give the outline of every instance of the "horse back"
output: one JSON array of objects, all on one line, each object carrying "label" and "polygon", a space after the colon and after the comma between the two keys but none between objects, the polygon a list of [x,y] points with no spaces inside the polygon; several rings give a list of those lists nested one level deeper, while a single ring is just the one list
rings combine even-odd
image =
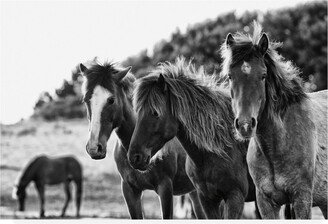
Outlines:
[{"label": "horse back", "polygon": [[66,168],[67,178],[70,179],[77,181],[80,181],[83,177],[83,172],[82,167],[78,160],[73,156],[62,157],[64,158],[66,164]]},{"label": "horse back", "polygon": [[74,157],[70,156],[65,156],[67,157],[49,158],[47,157],[42,160],[42,163],[40,163],[40,173],[37,177],[46,184],[49,185],[53,185],[72,180],[77,180],[81,181],[82,177],[82,168],[80,164]]}]

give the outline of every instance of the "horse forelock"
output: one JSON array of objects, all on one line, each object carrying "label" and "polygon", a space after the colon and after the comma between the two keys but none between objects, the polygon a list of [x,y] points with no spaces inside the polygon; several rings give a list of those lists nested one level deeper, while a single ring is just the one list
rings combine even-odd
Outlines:
[{"label": "horse forelock", "polygon": [[[170,102],[170,111],[185,127],[191,141],[193,141],[198,147],[225,157],[227,156],[225,149],[232,146],[235,140],[232,132],[233,116],[230,104],[230,99],[223,88],[218,86],[215,77],[207,75],[203,69],[196,70],[194,65],[186,62],[184,58],[179,58],[174,64],[168,63],[161,64],[157,69],[147,76],[139,80],[134,94],[134,107],[137,111],[144,110],[156,111],[160,115],[166,113],[166,103]],[[159,73],[165,77],[166,93],[159,87],[158,82]]]},{"label": "horse forelock", "polygon": [[[260,49],[259,51],[258,46],[259,41],[262,36],[263,32],[262,31],[262,27],[259,23],[254,21],[253,24],[253,35],[237,32],[233,36],[234,42],[231,46],[227,46],[225,42],[221,46],[220,51],[223,62],[221,65],[221,75],[227,77],[229,73],[231,67],[235,66],[237,64],[242,61],[249,61],[253,57],[257,57],[257,58],[261,57]],[[278,47],[277,43],[270,42],[269,51],[274,48]]]},{"label": "horse forelock", "polygon": [[[266,82],[266,111],[269,117],[277,121],[281,121],[280,115],[284,112],[289,105],[299,102],[306,97],[305,93],[302,86],[300,75],[300,71],[289,61],[284,59],[284,57],[278,54],[277,49],[283,45],[279,42],[269,41],[269,47],[264,57],[264,62],[268,70],[268,74]],[[238,32],[232,36],[235,38],[232,46],[227,46],[225,42],[220,49],[222,59],[223,57],[223,62],[221,66],[221,71],[220,75],[224,80],[228,80],[227,77],[229,74],[230,68],[234,66],[243,60],[249,61],[248,60],[254,57],[262,57],[257,45],[258,45],[259,41],[263,34],[262,27],[259,23],[254,21],[253,24],[254,30],[252,35]]]},{"label": "horse forelock", "polygon": [[116,74],[122,70],[122,69],[118,64],[110,62],[99,63],[98,61],[92,61],[89,68],[85,71],[84,76],[84,81],[82,86],[82,90],[84,97],[85,102],[90,99],[92,95],[93,91],[96,86],[100,86],[103,87],[113,94],[115,93],[115,85],[123,89],[124,92],[130,97],[132,97],[132,93],[133,91],[135,78],[133,74],[129,72],[123,79],[118,82],[116,80]]}]

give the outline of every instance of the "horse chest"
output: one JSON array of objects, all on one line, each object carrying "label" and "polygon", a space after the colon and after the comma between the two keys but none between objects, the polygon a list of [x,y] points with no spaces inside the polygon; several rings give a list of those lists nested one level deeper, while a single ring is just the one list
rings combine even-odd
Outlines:
[{"label": "horse chest", "polygon": [[155,190],[155,184],[153,183],[157,181],[153,179],[153,177],[151,171],[146,171],[144,172],[133,169],[128,163],[127,159],[124,164],[116,164],[118,165],[118,169],[120,173],[123,180],[131,186],[137,189],[142,190]]},{"label": "horse chest", "polygon": [[155,188],[153,183],[151,174],[147,171],[144,172],[140,171],[134,169],[129,165],[127,160],[125,160],[124,163],[117,163],[117,167],[124,182],[128,183],[131,186],[135,188],[140,190],[144,190],[149,189],[147,190],[152,190]]},{"label": "horse chest", "polygon": [[[219,166],[219,163],[215,163],[210,160],[206,161],[207,165],[202,167],[198,167],[189,159],[187,159],[186,170],[187,174],[194,186],[196,190],[204,195],[209,198],[215,199],[222,198],[224,194],[233,188],[231,186],[237,185],[228,177],[232,175],[227,175],[227,173],[223,171],[222,167]],[[208,164],[213,164],[211,165]]]},{"label": "horse chest", "polygon": [[278,203],[283,203],[285,200],[285,193],[286,183],[289,181],[275,169],[274,164],[269,162],[267,158],[261,151],[256,143],[254,139],[251,139],[248,149],[247,158],[247,162],[249,167],[249,171],[252,178],[257,189],[264,194],[269,198]]},{"label": "horse chest", "polygon": [[130,185],[134,185],[133,186],[142,190],[148,189],[149,190],[154,190],[154,184],[152,183],[150,175],[148,173],[135,170],[131,170],[128,175],[127,180]]}]

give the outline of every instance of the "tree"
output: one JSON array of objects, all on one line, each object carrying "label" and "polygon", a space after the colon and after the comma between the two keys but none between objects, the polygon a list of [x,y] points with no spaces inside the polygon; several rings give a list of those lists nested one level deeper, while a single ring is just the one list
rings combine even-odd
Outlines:
[{"label": "tree", "polygon": [[[233,33],[237,31],[248,32],[251,30],[251,24],[253,20],[259,20],[262,24],[265,32],[269,34],[270,39],[280,41],[284,43],[283,47],[279,51],[285,58],[292,61],[301,69],[306,88],[310,91],[315,91],[327,88],[327,1],[319,1],[299,5],[295,7],[270,11],[264,14],[256,11],[250,12],[248,11],[240,16],[236,16],[235,11],[220,15],[215,20],[207,20],[188,27],[185,33],[181,33],[179,29],[175,30],[169,40],[162,40],[157,43],[150,54],[147,50],[143,50],[139,54],[129,57],[123,62],[123,66],[132,66],[132,71],[137,78],[147,75],[158,63],[168,61],[173,62],[177,56],[183,56],[188,59],[192,59],[196,65],[203,65],[207,72],[220,72],[220,65],[222,61],[218,51],[225,38],[228,33]],[[39,97],[35,107],[43,110],[40,116],[42,116],[53,119],[59,117],[64,117],[68,118],[85,116],[85,111],[84,107],[81,103],[81,91],[82,77],[77,66],[73,69],[70,81],[64,80],[63,85],[55,91],[58,99],[54,100],[49,98],[50,94],[48,93]]]}]

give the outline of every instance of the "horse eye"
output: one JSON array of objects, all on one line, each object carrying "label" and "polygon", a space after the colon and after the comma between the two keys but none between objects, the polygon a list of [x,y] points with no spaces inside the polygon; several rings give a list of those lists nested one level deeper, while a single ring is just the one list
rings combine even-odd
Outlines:
[{"label": "horse eye", "polygon": [[114,103],[114,98],[108,98],[107,101],[108,104],[110,105]]},{"label": "horse eye", "polygon": [[229,73],[228,76],[229,80],[231,80],[231,75]]},{"label": "horse eye", "polygon": [[261,80],[264,81],[266,77],[266,74],[263,74]]}]

